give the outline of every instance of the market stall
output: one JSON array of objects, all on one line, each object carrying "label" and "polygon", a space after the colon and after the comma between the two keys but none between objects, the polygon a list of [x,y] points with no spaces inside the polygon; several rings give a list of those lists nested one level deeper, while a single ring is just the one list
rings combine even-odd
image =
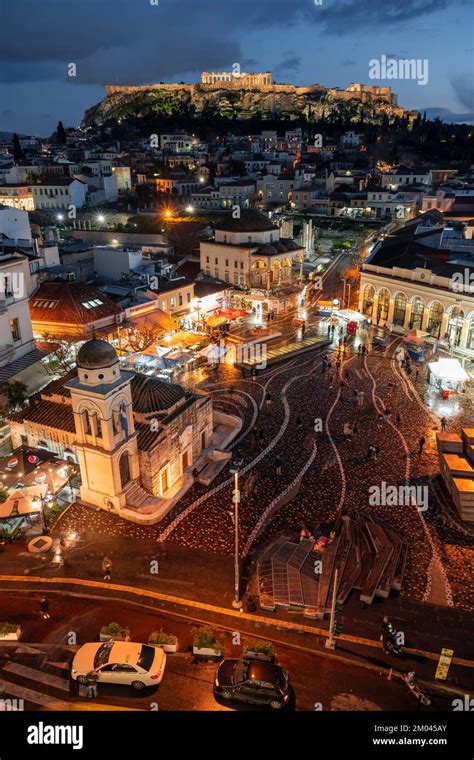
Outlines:
[{"label": "market stall", "polygon": [[463,368],[457,359],[442,358],[437,361],[429,364],[430,378],[430,384],[439,389],[444,397],[450,391],[463,391],[466,384],[469,380],[469,376]]}]

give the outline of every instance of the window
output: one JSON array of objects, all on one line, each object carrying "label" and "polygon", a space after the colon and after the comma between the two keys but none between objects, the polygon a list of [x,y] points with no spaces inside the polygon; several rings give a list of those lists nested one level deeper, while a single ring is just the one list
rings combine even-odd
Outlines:
[{"label": "window", "polygon": [[181,293],[180,292],[179,297],[178,301],[180,307],[183,303],[183,297]]},{"label": "window", "polygon": [[227,258],[225,261],[225,266],[228,267],[229,265],[229,261]]},{"label": "window", "polygon": [[14,318],[10,320],[10,329],[13,340],[15,342],[20,341],[21,337],[19,322],[18,318]]},{"label": "window", "polygon": [[189,304],[191,300],[191,295],[188,291],[187,296],[187,303]]}]

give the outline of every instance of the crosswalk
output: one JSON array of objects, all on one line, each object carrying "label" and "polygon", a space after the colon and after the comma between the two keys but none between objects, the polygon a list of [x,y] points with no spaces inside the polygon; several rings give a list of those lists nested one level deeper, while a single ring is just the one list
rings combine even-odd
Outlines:
[{"label": "crosswalk", "polygon": [[[58,651],[54,650],[54,656],[50,656],[47,648],[24,646],[9,650],[8,657],[0,667],[0,711],[20,709],[31,710],[69,710],[70,683],[69,676],[69,660],[58,659]],[[60,655],[69,654],[61,649]]]}]

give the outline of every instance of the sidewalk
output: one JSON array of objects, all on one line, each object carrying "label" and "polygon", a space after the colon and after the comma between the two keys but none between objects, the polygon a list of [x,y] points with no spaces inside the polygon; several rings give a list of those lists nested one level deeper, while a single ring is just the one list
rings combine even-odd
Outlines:
[{"label": "sidewalk", "polygon": [[[233,569],[231,560],[203,553],[193,552],[176,545],[166,545],[165,552],[155,543],[134,542],[131,538],[123,539],[91,536],[74,550],[70,550],[66,569],[48,565],[24,551],[24,547],[8,546],[2,557],[1,590],[38,595],[41,591],[117,601],[142,605],[176,616],[214,624],[229,630],[238,630],[318,652],[323,656],[348,658],[352,663],[384,671],[392,667],[405,671],[414,669],[419,677],[432,685],[441,648],[452,648],[455,654],[445,686],[455,688],[474,689],[474,662],[470,659],[473,649],[472,615],[467,611],[417,603],[405,597],[395,597],[365,608],[354,595],[344,609],[344,629],[334,654],[323,647],[327,636],[328,621],[312,621],[298,614],[281,611],[270,613],[259,610],[255,613],[239,612],[232,609],[233,587]],[[403,657],[396,658],[384,655],[379,642],[380,625],[384,615],[388,615],[398,630],[405,631],[406,643]],[[100,567],[102,557],[106,552],[114,561],[111,584],[104,583]],[[150,573],[150,560],[158,559],[158,574]]]}]

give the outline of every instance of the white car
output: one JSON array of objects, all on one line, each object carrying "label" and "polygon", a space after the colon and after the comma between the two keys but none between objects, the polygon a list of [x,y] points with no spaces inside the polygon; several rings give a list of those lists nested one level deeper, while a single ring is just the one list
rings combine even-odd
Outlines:
[{"label": "white car", "polygon": [[107,683],[129,685],[138,690],[148,686],[156,686],[161,683],[164,673],[166,662],[166,655],[161,648],[146,644],[110,641],[101,643],[88,643],[80,647],[75,656],[72,664],[71,677],[81,683],[87,683],[87,675],[93,670],[98,678],[98,683]]}]

